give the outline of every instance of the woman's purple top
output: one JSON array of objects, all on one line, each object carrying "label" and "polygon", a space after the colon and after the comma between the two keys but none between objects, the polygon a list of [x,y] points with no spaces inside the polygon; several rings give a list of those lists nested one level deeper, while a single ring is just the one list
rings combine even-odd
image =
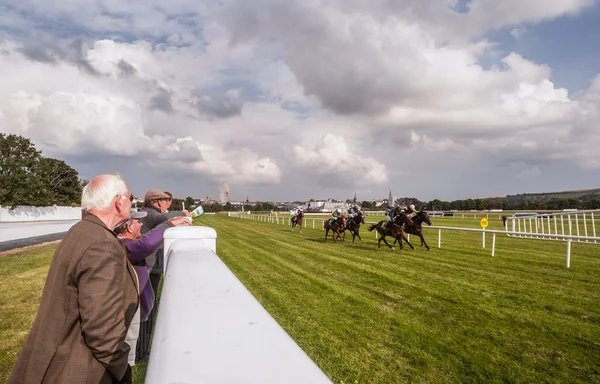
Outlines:
[{"label": "woman's purple top", "polygon": [[168,222],[164,222],[153,229],[141,238],[136,240],[125,239],[125,244],[127,251],[128,258],[133,265],[138,275],[140,290],[140,321],[144,322],[148,320],[148,316],[153,307],[155,296],[151,284],[148,284],[149,276],[146,261],[146,257],[150,255],[162,244],[164,231],[172,226]]}]

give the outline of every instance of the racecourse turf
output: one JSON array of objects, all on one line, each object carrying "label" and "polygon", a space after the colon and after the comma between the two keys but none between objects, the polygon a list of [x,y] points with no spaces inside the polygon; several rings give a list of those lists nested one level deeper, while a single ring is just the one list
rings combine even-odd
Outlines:
[{"label": "racecourse turf", "polygon": [[[432,251],[420,248],[416,237],[410,237],[417,249],[390,250],[384,245],[378,250],[374,233],[361,228],[362,241],[332,244],[331,238],[324,242],[324,231],[310,227],[293,233],[288,226],[217,215],[205,215],[195,221],[195,225],[209,225],[217,230],[217,254],[289,334],[335,383],[453,383],[510,382],[585,383],[600,382],[600,245],[573,243],[571,269],[565,267],[566,244],[562,242],[516,239],[497,235],[495,257],[491,257],[491,236],[482,249],[481,233],[442,231],[441,249],[437,249],[437,230],[426,229],[424,234]],[[0,257],[0,383],[5,381],[37,310],[45,276],[55,244]],[[433,218],[434,225],[478,228],[479,219],[459,219]],[[490,229],[502,229],[501,222],[490,215]],[[367,217],[367,222],[379,219]]]}]

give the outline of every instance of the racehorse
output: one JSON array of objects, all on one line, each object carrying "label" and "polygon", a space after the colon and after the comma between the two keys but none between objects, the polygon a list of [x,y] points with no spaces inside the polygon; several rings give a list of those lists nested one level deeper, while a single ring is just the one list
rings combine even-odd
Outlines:
[{"label": "racehorse", "polygon": [[358,236],[359,240],[363,241],[362,240],[359,234],[360,225],[365,223],[364,218],[362,212],[358,212],[355,216],[351,217],[347,222],[346,229],[347,230],[351,232],[353,236],[352,238],[352,242],[354,242],[356,236]]},{"label": "racehorse", "polygon": [[[344,215],[342,215],[336,219],[332,223],[332,219],[325,221],[324,226],[325,231],[326,229],[325,241],[327,240],[328,234],[331,229],[332,233],[332,237],[335,244],[336,239],[338,239],[343,243],[345,239],[346,219]],[[340,237],[343,232],[344,236],[341,240]]]},{"label": "racehorse", "polygon": [[[371,231],[374,229],[376,229],[380,236],[378,243],[378,247],[379,249],[382,240],[387,246],[393,250],[395,250],[387,241],[384,237],[390,236],[395,238],[400,236],[414,251],[414,248],[407,239],[404,234],[404,229],[403,225],[407,224],[408,225],[412,223],[411,219],[406,213],[401,213],[394,218],[394,221],[389,222],[385,230],[383,227],[385,220],[380,221],[376,224],[371,225],[371,227],[367,230]],[[402,249],[402,243],[400,240],[400,249]]]},{"label": "racehorse", "polygon": [[304,212],[298,212],[298,214],[292,217],[291,219],[292,229],[292,233],[294,230],[294,228],[297,224],[300,228],[300,233],[302,233],[302,228]]},{"label": "racehorse", "polygon": [[[421,247],[425,246],[429,251],[430,249],[426,243],[423,236],[422,227],[422,223],[425,222],[428,226],[432,225],[431,221],[426,211],[418,211],[416,216],[412,218],[412,224],[405,225],[405,233],[411,234],[415,235],[419,237],[421,241]],[[401,242],[400,236],[395,238],[394,245],[397,241]]]}]

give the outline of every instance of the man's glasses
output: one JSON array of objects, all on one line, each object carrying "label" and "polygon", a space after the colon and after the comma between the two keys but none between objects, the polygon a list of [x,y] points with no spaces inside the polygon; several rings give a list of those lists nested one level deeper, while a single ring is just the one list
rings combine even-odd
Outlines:
[{"label": "man's glasses", "polygon": [[[133,202],[134,198],[134,196],[132,193],[129,197],[129,201],[132,202]],[[127,196],[121,195],[121,198],[125,199],[126,197],[127,199]]]}]

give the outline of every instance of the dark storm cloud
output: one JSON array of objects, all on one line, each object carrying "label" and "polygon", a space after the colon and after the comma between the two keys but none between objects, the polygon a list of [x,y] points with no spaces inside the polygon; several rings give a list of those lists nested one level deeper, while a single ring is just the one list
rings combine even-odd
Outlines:
[{"label": "dark storm cloud", "polygon": [[221,119],[233,117],[241,114],[245,101],[241,91],[235,90],[231,90],[221,93],[214,92],[209,94],[203,94],[199,96],[195,104],[196,107],[199,112],[206,115],[210,118],[219,118]]},{"label": "dark storm cloud", "polygon": [[164,89],[159,87],[159,88],[152,98],[150,100],[149,108],[153,110],[158,110],[167,113],[173,113],[172,98],[171,94]]},{"label": "dark storm cloud", "polygon": [[137,72],[137,70],[130,64],[126,61],[122,59],[118,62],[117,66],[121,72],[121,76],[124,77],[129,77],[134,76]]}]

